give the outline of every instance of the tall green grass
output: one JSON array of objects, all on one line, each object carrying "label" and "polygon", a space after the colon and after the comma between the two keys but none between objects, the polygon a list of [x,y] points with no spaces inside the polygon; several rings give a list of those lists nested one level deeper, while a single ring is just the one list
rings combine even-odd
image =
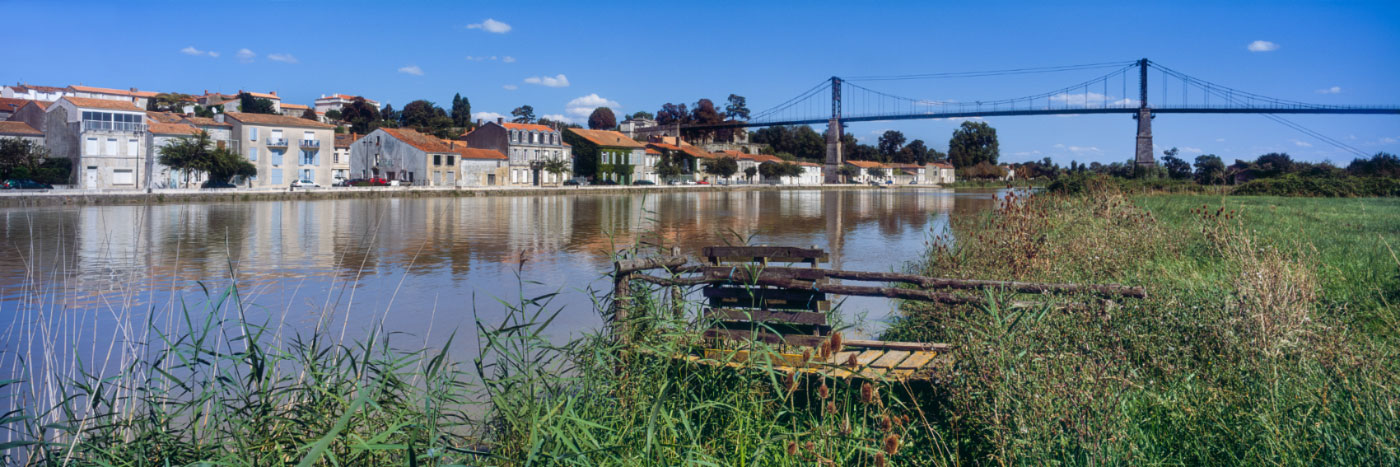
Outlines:
[{"label": "tall green grass", "polygon": [[975,463],[1020,464],[1282,464],[1393,465],[1400,461],[1400,388],[1395,344],[1397,305],[1393,299],[1400,263],[1387,253],[1400,207],[1389,200],[1319,200],[1236,198],[1182,195],[1129,197],[1109,189],[1074,196],[1040,195],[1010,200],[985,217],[954,221],[952,230],[914,270],[943,276],[1074,282],[1116,282],[1147,287],[1147,299],[1106,302],[1078,296],[1090,309],[1025,318],[1013,333],[996,314],[939,306],[910,305],[886,337],[957,343],[956,368],[948,381],[947,414],[965,423],[942,426],[946,438],[959,440],[960,459]]}]

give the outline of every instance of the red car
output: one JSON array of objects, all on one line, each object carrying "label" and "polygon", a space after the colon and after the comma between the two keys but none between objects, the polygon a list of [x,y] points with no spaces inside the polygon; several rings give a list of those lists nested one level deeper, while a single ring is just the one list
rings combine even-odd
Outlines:
[{"label": "red car", "polygon": [[377,178],[363,179],[352,179],[345,182],[345,186],[389,186],[387,179],[375,177]]},{"label": "red car", "polygon": [[706,181],[700,181],[696,183],[699,185],[710,185],[710,182]]}]

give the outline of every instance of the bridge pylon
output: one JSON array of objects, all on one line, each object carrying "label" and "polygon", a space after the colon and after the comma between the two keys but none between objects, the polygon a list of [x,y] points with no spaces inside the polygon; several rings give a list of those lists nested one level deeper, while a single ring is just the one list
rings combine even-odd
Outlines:
[{"label": "bridge pylon", "polygon": [[1152,110],[1148,105],[1147,98],[1147,81],[1149,60],[1144,58],[1138,61],[1140,84],[1140,107],[1134,117],[1137,121],[1137,130],[1135,152],[1135,164],[1140,167],[1149,167],[1155,165],[1151,125],[1151,121],[1153,117]]},{"label": "bridge pylon", "polygon": [[832,117],[828,120],[826,157],[823,169],[824,183],[832,184],[841,183],[838,171],[843,163],[842,143],[841,142],[843,129],[841,122],[841,79],[834,76],[831,79],[832,91]]}]

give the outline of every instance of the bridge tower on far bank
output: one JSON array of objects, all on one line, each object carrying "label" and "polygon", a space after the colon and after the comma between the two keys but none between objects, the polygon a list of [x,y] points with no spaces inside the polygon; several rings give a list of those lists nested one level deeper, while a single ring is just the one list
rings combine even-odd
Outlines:
[{"label": "bridge tower on far bank", "polygon": [[1154,117],[1147,101],[1148,93],[1147,89],[1148,59],[1144,58],[1138,61],[1140,85],[1140,105],[1138,111],[1134,116],[1137,121],[1137,128],[1135,159],[1136,165],[1140,167],[1149,167],[1155,165],[1151,125],[1151,121]]},{"label": "bridge tower on far bank", "polygon": [[841,102],[841,79],[834,76],[830,79],[832,98],[832,114],[828,122],[828,128],[826,133],[827,145],[825,163],[823,170],[824,182],[830,184],[840,183],[838,171],[843,163],[842,145]]}]

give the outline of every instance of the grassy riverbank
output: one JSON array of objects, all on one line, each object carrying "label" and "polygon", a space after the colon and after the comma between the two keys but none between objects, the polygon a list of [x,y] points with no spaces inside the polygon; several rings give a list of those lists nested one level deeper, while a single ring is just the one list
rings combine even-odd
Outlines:
[{"label": "grassy riverbank", "polygon": [[[938,241],[913,270],[939,276],[1067,282],[1113,282],[1147,287],[1148,298],[1107,303],[1089,295],[1065,298],[1089,305],[1077,310],[1006,308],[1010,295],[990,292],[994,306],[908,306],[886,338],[954,343],[956,364],[932,389],[891,382],[863,383],[776,371],[761,361],[742,372],[666,358],[698,349],[695,302],[672,310],[666,289],[642,290],[629,303],[634,346],[622,347],[605,331],[561,344],[546,338],[558,311],[550,295],[504,299],[505,319],[457,331],[455,340],[481,350],[471,362],[453,362],[445,349],[423,350],[418,338],[395,341],[388,332],[349,340],[340,328],[290,338],[247,322],[236,289],[192,298],[174,321],[138,323],[124,334],[149,336],[117,347],[118,371],[101,374],[82,361],[61,363],[55,371],[23,373],[0,387],[10,407],[0,444],[10,464],[185,465],[204,461],[232,465],[776,465],[1141,464],[1301,464],[1390,465],[1400,462],[1400,358],[1400,257],[1400,200],[1263,198],[1097,192],[1083,196],[1040,195],[1010,202],[989,215],[952,219],[956,244]],[[26,362],[46,359],[36,333],[12,348],[37,349],[18,356]],[[607,317],[611,299],[598,294],[596,309]]]},{"label": "grassy riverbank", "polygon": [[1400,315],[1400,199],[1326,199],[1176,195],[1125,196],[1116,192],[1095,192],[1075,197],[1039,196],[980,218],[954,221],[955,247],[936,247],[916,271],[953,277],[1078,282],[1114,282],[1148,287],[1148,299],[1096,305],[1083,312],[974,310],[910,305],[887,337],[957,343],[958,368],[949,379],[945,438],[955,440],[959,459],[981,463],[1276,464],[1388,465],[1400,462],[1400,379],[1397,375]]}]

